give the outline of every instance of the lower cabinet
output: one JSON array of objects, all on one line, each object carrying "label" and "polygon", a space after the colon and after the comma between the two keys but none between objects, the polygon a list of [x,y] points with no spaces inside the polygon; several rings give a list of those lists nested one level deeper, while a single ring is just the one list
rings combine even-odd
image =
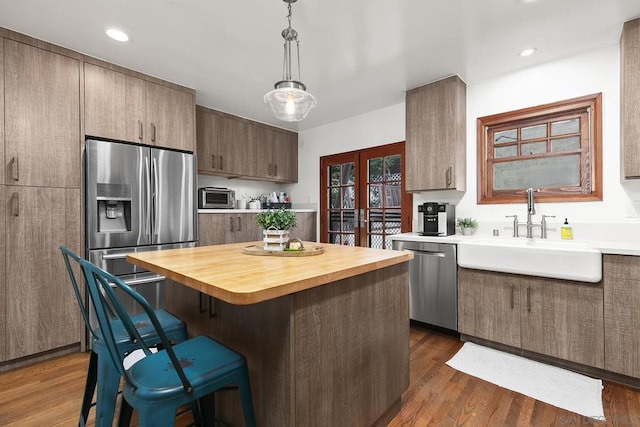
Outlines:
[{"label": "lower cabinet", "polygon": [[80,342],[83,323],[67,272],[59,250],[60,244],[80,253],[80,189],[11,186],[5,188],[5,241],[6,271],[3,279],[6,285],[5,295],[2,301],[5,305],[6,327],[4,345],[5,359],[10,360],[28,356]]},{"label": "lower cabinet", "polygon": [[604,255],[603,264],[603,270],[605,285],[604,297],[605,329],[605,368],[610,371],[640,379],[640,256]]},{"label": "lower cabinet", "polygon": [[2,238],[0,241],[0,362],[5,361],[7,356],[6,331],[6,300],[7,302],[6,294],[5,265],[5,246],[4,242],[6,242],[5,224],[6,208],[6,191],[4,185],[0,185],[0,199],[3,203],[0,203],[0,235]]},{"label": "lower cabinet", "polygon": [[458,270],[459,333],[477,337],[529,351],[599,368],[604,368],[604,325],[603,302],[604,296],[602,283],[591,285],[585,283],[464,269]]},{"label": "lower cabinet", "polygon": [[[250,213],[200,213],[198,216],[198,240],[200,246],[231,243],[257,241],[262,241],[263,237],[262,230],[256,223],[256,217],[257,213],[252,212]],[[304,241],[316,241],[316,212],[297,212],[298,226],[291,231],[291,237],[297,237]]]}]

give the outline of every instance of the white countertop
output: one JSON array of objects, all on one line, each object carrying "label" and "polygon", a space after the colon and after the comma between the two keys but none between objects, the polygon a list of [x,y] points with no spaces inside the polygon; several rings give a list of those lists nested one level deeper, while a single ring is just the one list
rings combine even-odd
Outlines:
[{"label": "white countertop", "polygon": [[[265,209],[198,209],[198,214],[219,214],[240,213],[258,213],[263,211]],[[311,209],[300,209],[292,208],[291,210],[298,213],[314,213],[318,211]]]},{"label": "white countertop", "polygon": [[[580,241],[587,242],[595,249],[599,250],[604,254],[627,255],[640,256],[640,242],[609,240],[575,240],[576,242]],[[410,232],[412,233],[405,233],[389,236],[390,239],[395,240],[424,242],[456,244],[466,240],[472,240],[481,237],[492,237],[487,235],[478,235],[466,236],[460,235],[440,236],[423,236],[418,233]],[[507,237],[496,237],[496,239],[504,239]],[[557,239],[552,240],[561,241]]]}]

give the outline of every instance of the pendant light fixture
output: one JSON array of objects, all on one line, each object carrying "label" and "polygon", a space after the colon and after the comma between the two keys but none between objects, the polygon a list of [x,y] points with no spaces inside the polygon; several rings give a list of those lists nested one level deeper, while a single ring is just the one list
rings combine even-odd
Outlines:
[{"label": "pendant light fixture", "polygon": [[264,95],[264,102],[269,106],[276,117],[281,120],[291,122],[302,121],[317,104],[315,96],[306,91],[306,86],[298,80],[292,80],[292,42],[296,43],[296,51],[298,71],[298,79],[300,79],[300,60],[298,34],[291,26],[291,4],[298,0],[283,0],[288,6],[288,27],[283,30],[281,34],[285,41],[284,48],[283,79],[275,83],[274,87],[275,89]]}]

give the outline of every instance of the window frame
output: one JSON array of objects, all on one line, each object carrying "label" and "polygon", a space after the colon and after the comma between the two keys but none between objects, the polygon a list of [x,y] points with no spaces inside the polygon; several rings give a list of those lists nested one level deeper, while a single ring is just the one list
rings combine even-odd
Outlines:
[{"label": "window frame", "polygon": [[[526,193],[526,188],[518,189],[497,190],[493,188],[494,165],[501,162],[555,157],[580,154],[580,186],[540,187],[540,192],[536,193],[536,201],[545,202],[561,202],[602,201],[602,92],[580,97],[478,118],[477,123],[477,200],[478,204],[495,204],[522,203]],[[546,137],[530,140],[534,142],[543,140],[547,141],[547,152],[540,154],[521,155],[520,150],[521,143],[527,142],[520,139],[522,128],[554,122],[581,114],[588,122],[581,120],[580,135],[580,148],[555,154],[548,149],[553,138],[548,130]],[[517,129],[518,139],[511,145],[516,145],[518,152],[516,156],[501,158],[497,162],[494,156],[494,141],[488,137],[499,131]]]}]

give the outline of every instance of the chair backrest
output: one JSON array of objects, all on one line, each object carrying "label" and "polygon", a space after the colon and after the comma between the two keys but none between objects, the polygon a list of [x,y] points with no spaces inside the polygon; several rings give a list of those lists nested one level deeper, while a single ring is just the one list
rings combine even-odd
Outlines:
[{"label": "chair backrest", "polygon": [[89,314],[83,300],[77,280],[70,261],[71,258],[77,265],[80,269],[80,261],[83,259],[65,246],[60,246],[60,247],[73,289],[76,298],[80,308],[81,313],[87,328],[91,333],[93,337],[97,337],[95,331],[92,327],[89,320]]},{"label": "chair backrest", "polygon": [[87,282],[90,299],[94,307],[105,343],[114,363],[121,375],[130,380],[127,372],[124,368],[122,363],[124,355],[120,354],[117,348],[110,320],[107,311],[107,307],[111,306],[115,314],[122,322],[130,336],[134,338],[144,352],[148,356],[152,353],[148,344],[143,340],[114,290],[112,284],[141,306],[149,318],[156,332],[180,379],[186,392],[190,393],[193,389],[186,377],[172,347],[157,318],[154,311],[145,299],[141,295],[118,278],[85,260],[81,260],[80,263]]}]

